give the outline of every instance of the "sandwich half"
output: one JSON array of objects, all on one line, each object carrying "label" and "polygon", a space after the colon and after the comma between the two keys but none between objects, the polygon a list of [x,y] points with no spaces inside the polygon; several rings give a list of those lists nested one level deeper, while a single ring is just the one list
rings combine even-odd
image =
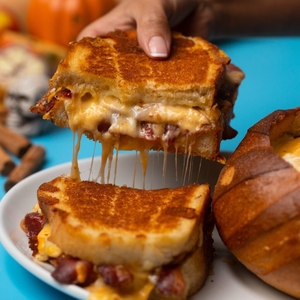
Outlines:
[{"label": "sandwich half", "polygon": [[69,176],[60,176],[40,186],[37,193],[39,209],[25,216],[22,226],[28,237],[30,246],[36,259],[49,262],[55,266],[52,276],[61,284],[77,284],[91,291],[91,299],[185,299],[199,290],[205,283],[213,257],[212,232],[213,226],[210,207],[210,189],[207,184],[201,185],[195,184],[172,189],[145,190],[88,181],[79,181]]},{"label": "sandwich half", "polygon": [[138,44],[135,31],[115,31],[101,37],[91,38],[87,37],[70,44],[69,52],[59,65],[56,72],[49,82],[49,90],[44,96],[30,111],[43,114],[43,118],[53,121],[56,125],[69,128],[74,132],[87,135],[91,139],[102,143],[102,154],[107,157],[112,150],[136,150],[142,153],[151,149],[201,156],[213,160],[224,161],[219,152],[221,140],[235,137],[236,133],[230,126],[238,88],[245,75],[241,70],[230,63],[230,58],[216,46],[198,37],[187,37],[174,32],[171,53],[169,59],[158,61],[147,57]]}]

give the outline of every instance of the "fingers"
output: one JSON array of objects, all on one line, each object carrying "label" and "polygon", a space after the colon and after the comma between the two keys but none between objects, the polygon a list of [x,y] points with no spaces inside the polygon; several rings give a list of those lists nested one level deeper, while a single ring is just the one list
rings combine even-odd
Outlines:
[{"label": "fingers", "polygon": [[85,36],[94,37],[98,35],[102,35],[114,30],[118,29],[122,30],[137,29],[138,42],[147,55],[152,58],[161,59],[168,57],[171,46],[171,33],[166,12],[167,8],[164,8],[161,0],[128,0],[122,2],[106,15],[96,20],[81,31],[77,38],[77,41]]},{"label": "fingers", "polygon": [[108,13],[90,24],[81,31],[77,37],[77,41],[78,40],[86,36],[94,37],[98,35],[103,35],[109,32],[117,29],[122,30],[136,29],[136,23],[134,19],[128,14],[126,12],[123,2],[116,7]]},{"label": "fingers", "polygon": [[137,25],[137,30],[138,40],[140,45],[148,56],[152,58],[165,58],[169,56],[171,45],[171,32],[167,16],[165,11],[161,4],[161,1],[156,1],[156,5],[154,0],[151,0],[154,2],[148,1],[140,1],[141,5],[134,10],[133,11],[133,18],[135,18]]}]

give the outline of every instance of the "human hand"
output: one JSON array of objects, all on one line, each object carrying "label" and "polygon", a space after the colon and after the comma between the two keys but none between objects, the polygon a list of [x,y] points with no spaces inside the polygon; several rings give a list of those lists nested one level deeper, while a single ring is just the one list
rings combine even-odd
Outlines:
[{"label": "human hand", "polygon": [[138,42],[147,55],[153,58],[166,58],[169,54],[171,46],[171,28],[187,35],[201,36],[205,38],[209,37],[210,25],[212,18],[212,13],[207,0],[123,0],[112,10],[107,14],[90,24],[79,34],[78,39],[88,36],[92,37],[105,34],[116,29],[124,30],[137,29]]}]

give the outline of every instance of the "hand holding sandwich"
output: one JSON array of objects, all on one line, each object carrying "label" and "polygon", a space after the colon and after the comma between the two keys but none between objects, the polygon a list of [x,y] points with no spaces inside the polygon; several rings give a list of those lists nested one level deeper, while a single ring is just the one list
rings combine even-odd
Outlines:
[{"label": "hand holding sandwich", "polygon": [[78,39],[87,36],[93,36],[105,34],[116,29],[126,30],[131,29],[137,29],[139,43],[149,57],[156,58],[164,58],[168,56],[170,50],[171,40],[171,29],[179,31],[186,35],[199,36],[212,40],[222,38],[245,36],[269,36],[300,35],[300,18],[297,16],[300,9],[300,0],[248,0],[244,1],[224,0],[220,1],[200,0],[154,0],[150,1],[146,0],[122,0],[115,8],[105,15],[89,25],[79,34]]},{"label": "hand holding sandwich", "polygon": [[116,29],[126,30],[131,29],[137,29],[139,43],[149,57],[154,57],[164,58],[168,56],[171,46],[171,28],[182,25],[188,28],[195,35],[206,37],[209,35],[209,22],[212,17],[210,8],[206,1],[188,1],[184,0],[168,1],[155,0],[151,1],[145,0],[123,0],[114,9],[88,26],[79,34],[78,39],[87,36],[93,36],[105,34]]}]

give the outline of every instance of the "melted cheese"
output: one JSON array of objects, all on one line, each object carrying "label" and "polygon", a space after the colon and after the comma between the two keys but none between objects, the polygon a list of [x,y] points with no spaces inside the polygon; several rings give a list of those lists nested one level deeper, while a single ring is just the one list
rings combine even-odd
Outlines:
[{"label": "melted cheese", "polygon": [[75,143],[75,132],[73,132],[73,154],[71,168],[71,174],[70,174],[72,177],[73,178],[80,180],[80,173],[78,163],[78,154],[80,149],[80,145],[82,136],[82,132],[80,129],[79,132],[77,134],[77,143]]},{"label": "melted cheese", "polygon": [[[148,162],[147,156],[149,151],[143,142],[145,138],[144,133],[141,127],[143,123],[151,123],[155,142],[159,142],[166,155],[168,148],[168,144],[169,140],[177,140],[171,135],[165,133],[165,124],[176,124],[174,131],[176,131],[176,135],[180,134],[189,135],[199,131],[203,127],[217,123],[220,117],[220,112],[217,106],[210,108],[208,112],[193,107],[185,106],[175,106],[157,103],[142,105],[132,105],[132,103],[123,103],[118,99],[110,95],[92,95],[91,93],[82,91],[77,93],[72,90],[72,97],[71,101],[64,101],[65,109],[67,113],[69,122],[69,126],[73,133],[78,133],[78,142],[74,151],[71,175],[76,178],[80,178],[77,161],[78,151],[80,147],[80,140],[82,133],[88,133],[93,140],[101,141],[102,147],[102,159],[99,174],[96,180],[100,179],[101,184],[107,182],[104,176],[104,172],[107,160],[112,158],[114,148],[119,149],[120,136],[126,136],[136,139],[140,138],[140,143],[133,146],[129,143],[121,146],[121,149],[134,150],[139,151],[144,175],[145,178]],[[107,130],[99,131],[99,125],[103,124],[108,127]],[[186,153],[190,152],[190,145],[186,145]],[[176,150],[178,146],[175,141],[174,146]]]},{"label": "melted cheese", "polygon": [[[147,300],[149,296],[155,285],[150,278],[150,274],[146,273],[134,273],[135,282],[133,290],[127,293],[119,293],[111,287],[103,283],[102,279],[98,278],[96,282],[92,285],[85,288],[90,292],[88,300]],[[37,237],[38,241],[38,254],[34,257],[40,261],[47,261],[49,257],[59,257],[62,253],[61,249],[53,243],[48,240],[51,230],[51,226],[48,222],[40,232]]]},{"label": "melted cheese", "polygon": [[148,281],[138,290],[134,292],[126,294],[119,294],[112,288],[108,286],[94,286],[87,288],[90,292],[88,299],[89,300],[146,300],[148,299],[150,294],[154,287],[154,286],[155,285]]},{"label": "melted cheese", "polygon": [[49,223],[43,227],[43,228],[38,235],[37,240],[38,238],[38,252],[35,258],[40,261],[47,261],[49,256],[50,257],[54,257],[55,258],[61,255],[62,253],[61,249],[53,243],[47,240],[50,235],[51,228]]},{"label": "melted cheese", "polygon": [[65,101],[65,109],[68,115],[70,128],[74,131],[78,132],[78,129],[83,129],[93,134],[94,139],[98,139],[101,134],[98,130],[98,125],[103,121],[111,124],[107,133],[115,136],[124,135],[136,138],[142,137],[139,125],[141,121],[154,124],[162,124],[162,128],[156,129],[159,136],[163,133],[165,124],[177,124],[182,132],[186,131],[192,133],[200,130],[205,125],[210,125],[220,118],[220,111],[216,106],[211,108],[206,112],[202,110],[186,106],[175,106],[158,103],[143,105],[131,105],[131,103],[123,103],[115,97],[109,95],[95,96],[83,92],[79,94],[73,93],[72,101]]},{"label": "melted cheese", "polygon": [[281,139],[277,141],[277,142],[273,147],[276,153],[281,156],[284,160],[291,164],[299,173],[300,171],[300,137],[296,138],[295,138],[291,136],[286,136]]}]

